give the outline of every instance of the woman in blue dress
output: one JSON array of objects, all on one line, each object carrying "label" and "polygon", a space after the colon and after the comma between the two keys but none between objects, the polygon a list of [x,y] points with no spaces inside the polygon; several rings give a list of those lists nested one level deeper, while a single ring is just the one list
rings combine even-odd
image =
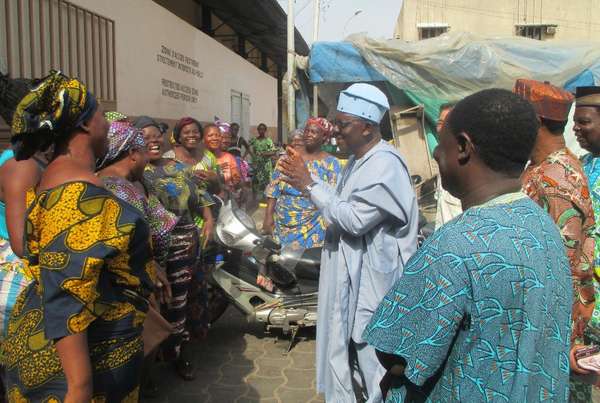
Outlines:
[{"label": "woman in blue dress", "polygon": [[[267,210],[263,224],[263,231],[274,235],[275,240],[283,246],[287,246],[297,249],[321,247],[324,241],[326,226],[324,219],[318,209],[304,193],[281,180],[281,171],[277,168],[272,176],[271,182],[267,187],[265,191],[267,198]],[[302,154],[306,165],[312,175],[334,187],[341,170],[340,161],[335,157],[321,150],[322,145],[329,139],[333,132],[333,125],[324,118],[310,118],[307,122],[304,132],[304,140],[305,152]]]}]

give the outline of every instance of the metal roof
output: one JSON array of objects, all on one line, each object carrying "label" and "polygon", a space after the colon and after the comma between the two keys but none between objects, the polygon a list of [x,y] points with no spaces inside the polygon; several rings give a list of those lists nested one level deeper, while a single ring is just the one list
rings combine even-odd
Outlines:
[{"label": "metal roof", "polygon": [[[210,7],[215,15],[239,34],[243,36],[280,66],[285,66],[287,62],[287,15],[276,0],[195,0],[198,4]],[[301,55],[309,55],[309,47],[297,29],[295,29],[295,52]]]}]

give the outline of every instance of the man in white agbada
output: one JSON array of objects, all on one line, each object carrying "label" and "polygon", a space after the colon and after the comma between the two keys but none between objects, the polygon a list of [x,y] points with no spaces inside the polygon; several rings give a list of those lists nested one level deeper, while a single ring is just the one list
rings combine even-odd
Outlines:
[{"label": "man in white agbada", "polygon": [[397,151],[380,138],[379,123],[389,106],[386,96],[376,87],[366,84],[354,84],[340,94],[334,128],[346,143],[352,155],[335,188],[309,175],[300,156],[292,151],[280,166],[289,183],[296,188],[304,191],[321,211],[328,225],[321,265],[317,333],[317,390],[325,394],[326,402],[352,403],[357,400],[353,390],[353,381],[359,385],[368,402],[381,402],[382,398],[379,383],[385,371],[378,362],[374,349],[362,341],[362,333],[380,302],[402,273],[404,265],[416,250],[418,223],[418,206],[405,162]]}]

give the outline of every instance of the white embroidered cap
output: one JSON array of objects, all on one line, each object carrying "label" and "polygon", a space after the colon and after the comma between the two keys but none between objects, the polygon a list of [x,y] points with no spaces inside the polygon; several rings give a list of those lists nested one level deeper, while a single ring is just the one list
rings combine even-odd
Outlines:
[{"label": "white embroidered cap", "polygon": [[358,83],[352,85],[340,93],[337,109],[338,111],[360,117],[378,124],[380,123],[386,111],[390,108],[388,100],[385,94],[375,86],[363,83]]}]

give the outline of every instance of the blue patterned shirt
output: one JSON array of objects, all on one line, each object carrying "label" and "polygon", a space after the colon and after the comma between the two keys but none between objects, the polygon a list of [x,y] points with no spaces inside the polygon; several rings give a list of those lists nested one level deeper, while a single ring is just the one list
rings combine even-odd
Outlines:
[{"label": "blue patterned shirt", "polygon": [[[405,374],[410,382],[420,386],[442,369],[442,374],[428,397],[431,402],[465,401],[472,402],[537,402],[542,401],[563,402],[568,400],[570,318],[572,291],[569,266],[559,231],[550,217],[532,201],[521,194],[503,196],[481,206],[471,208],[436,231],[409,261],[402,277],[383,300],[365,331],[364,338],[378,350],[405,358],[407,362]],[[403,386],[388,393],[388,402],[402,402],[406,391]]]}]

